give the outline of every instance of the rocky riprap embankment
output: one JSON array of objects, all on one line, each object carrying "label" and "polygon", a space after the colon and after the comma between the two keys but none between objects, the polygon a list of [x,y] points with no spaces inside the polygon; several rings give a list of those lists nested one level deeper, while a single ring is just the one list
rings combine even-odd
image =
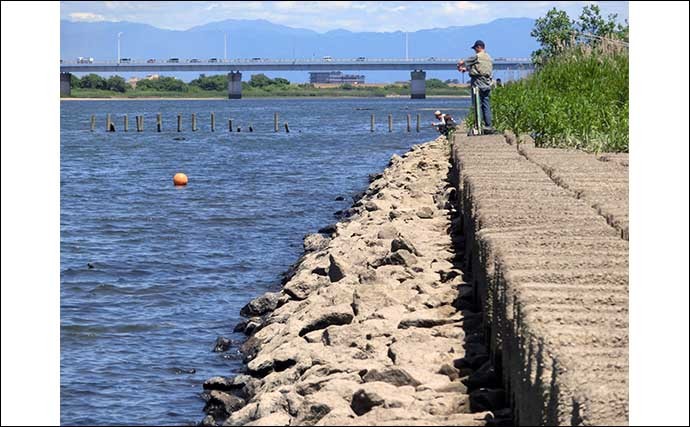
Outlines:
[{"label": "rocky riprap embankment", "polygon": [[346,212],[346,220],[304,239],[305,254],[291,271],[281,291],[260,296],[245,306],[240,313],[249,319],[236,328],[249,335],[241,350],[246,362],[246,373],[232,378],[214,377],[204,383],[207,415],[203,424],[256,425],[477,425],[510,423],[504,393],[500,386],[500,375],[492,366],[480,332],[482,316],[473,306],[472,288],[465,283],[458,263],[463,257],[454,250],[461,236],[453,232],[455,189],[450,182],[450,146],[444,137],[416,147],[401,157],[394,155],[388,168],[374,179],[362,198]]}]

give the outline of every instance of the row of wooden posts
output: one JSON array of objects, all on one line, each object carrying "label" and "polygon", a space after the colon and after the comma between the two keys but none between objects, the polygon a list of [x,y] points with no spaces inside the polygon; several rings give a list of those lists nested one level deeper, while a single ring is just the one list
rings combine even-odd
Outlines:
[{"label": "row of wooden posts", "polygon": [[[393,119],[392,114],[388,114],[388,131],[391,132],[393,131]],[[411,114],[407,114],[406,117],[407,121],[406,126],[406,131],[411,133]],[[370,131],[373,132],[375,131],[375,116],[372,112],[370,123]],[[420,132],[420,114],[416,114],[416,132]]]},{"label": "row of wooden posts", "polygon": [[[106,132],[115,132],[115,125],[111,118],[111,113],[106,114]],[[136,127],[136,131],[141,133],[144,129],[144,116],[135,115]],[[162,114],[157,112],[156,121],[156,128],[157,132],[162,132]],[[192,131],[198,131],[196,113],[191,113],[191,127]],[[211,131],[215,132],[216,126],[215,113],[210,114]],[[278,113],[274,113],[274,131],[279,132],[279,118]],[[177,132],[182,132],[182,114],[177,114]],[[91,115],[90,130],[95,132],[96,124],[96,115]],[[127,133],[129,124],[128,115],[124,114],[123,131]],[[228,119],[228,129],[231,133],[234,129],[233,124],[233,119]],[[286,133],[290,132],[288,122],[284,122],[284,129]],[[253,127],[251,122],[248,127],[249,132],[253,132]],[[241,132],[241,127],[237,127],[237,132]]]},{"label": "row of wooden posts", "polygon": [[[136,131],[141,133],[144,129],[144,116],[135,115],[136,123]],[[109,112],[106,117],[106,131],[111,132],[115,132],[115,126],[111,119],[111,115]],[[156,128],[157,132],[162,132],[162,114],[157,112],[156,123]],[[197,131],[197,117],[196,113],[192,113],[191,120],[192,131]],[[274,132],[279,132],[279,117],[278,113],[274,113]],[[182,114],[177,114],[177,132],[182,132]],[[210,114],[211,131],[214,132],[216,126],[215,113]],[[393,132],[393,119],[392,114],[388,114],[388,131]],[[406,131],[411,133],[411,114],[407,114],[406,117],[407,120]],[[370,122],[371,132],[375,132],[375,116],[372,112]],[[95,131],[96,125],[96,115],[91,115],[91,131]],[[416,114],[416,132],[420,132],[420,114]],[[124,115],[124,122],[123,131],[128,132],[128,115]],[[228,119],[228,131],[233,132],[233,119]],[[289,133],[289,127],[288,122],[284,122],[284,132]],[[251,123],[248,128],[249,132],[253,132],[253,127]],[[237,132],[241,131],[241,127],[237,127]]]}]

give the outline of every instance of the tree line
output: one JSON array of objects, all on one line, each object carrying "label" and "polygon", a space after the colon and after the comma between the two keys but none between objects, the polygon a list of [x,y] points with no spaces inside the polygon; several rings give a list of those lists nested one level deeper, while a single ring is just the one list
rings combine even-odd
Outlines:
[{"label": "tree line", "polygon": [[[206,91],[224,91],[227,87],[227,76],[223,74],[210,76],[203,74],[188,83],[173,77],[161,76],[157,78],[141,79],[136,82],[136,89],[132,88],[122,77],[116,75],[106,78],[92,73],[79,78],[75,75],[71,75],[71,88],[108,90],[123,93],[127,91],[158,91],[187,92],[192,88],[197,88]],[[256,74],[251,76],[250,81],[242,83],[243,89],[256,88],[263,89],[271,87],[285,87],[290,86],[291,82],[284,78],[279,77],[272,79],[263,74]]]},{"label": "tree line", "polygon": [[[224,74],[208,76],[202,74],[188,83],[173,77],[162,76],[154,79],[138,79],[135,90],[121,76],[113,76],[104,78],[96,74],[88,74],[79,79],[76,75],[71,75],[71,88],[108,90],[123,93],[129,91],[152,91],[175,92],[185,92],[197,90],[222,92],[227,89],[227,76]],[[249,81],[242,82],[243,90],[258,89],[268,91],[277,91],[287,89],[291,86],[291,82],[287,79],[280,77],[272,79],[261,73],[252,75]],[[457,83],[457,80],[448,80],[444,81],[434,78],[426,80],[427,89],[444,89],[449,88],[449,83]],[[315,85],[308,83],[295,85],[301,89],[313,89]],[[356,85],[346,83],[339,86],[343,89],[348,90],[355,89]],[[394,85],[386,85],[387,90],[396,86]],[[401,86],[405,88],[410,85],[406,84]]]}]

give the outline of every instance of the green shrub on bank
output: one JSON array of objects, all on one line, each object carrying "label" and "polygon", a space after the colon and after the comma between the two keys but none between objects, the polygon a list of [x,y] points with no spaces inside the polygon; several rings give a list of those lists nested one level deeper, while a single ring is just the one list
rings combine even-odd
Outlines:
[{"label": "green shrub on bank", "polygon": [[628,96],[628,53],[623,49],[608,51],[604,48],[593,48],[586,46],[577,46],[558,56],[551,59],[535,73],[522,81],[510,83],[493,91],[492,100],[494,127],[500,130],[510,130],[519,137],[530,132],[538,146],[569,147],[598,152],[627,152],[629,143],[628,126],[629,101]]},{"label": "green shrub on bank", "polygon": [[[544,17],[537,19],[532,34],[542,46],[531,55],[537,69],[534,74],[523,80],[509,83],[493,90],[491,100],[494,127],[500,130],[510,130],[520,139],[527,133],[533,136],[537,146],[566,147],[598,152],[627,152],[629,148],[629,87],[628,26],[616,22],[617,15],[602,17],[598,5],[587,5],[577,21],[571,21],[566,12],[553,8]],[[472,110],[465,121],[469,128],[476,122]]]}]

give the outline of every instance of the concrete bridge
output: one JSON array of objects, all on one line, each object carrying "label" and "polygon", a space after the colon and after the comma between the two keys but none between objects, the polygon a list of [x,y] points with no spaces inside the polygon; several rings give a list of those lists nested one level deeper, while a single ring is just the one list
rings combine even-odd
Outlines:
[{"label": "concrete bridge", "polygon": [[[361,57],[356,59],[266,59],[259,58],[224,60],[204,60],[171,58],[166,60],[151,59],[147,60],[129,60],[94,62],[86,60],[60,63],[61,78],[61,96],[70,95],[70,73],[157,72],[228,72],[228,99],[241,99],[241,89],[242,71],[334,71],[355,70],[359,71],[406,70],[411,71],[411,99],[425,99],[426,89],[425,85],[426,75],[425,70],[455,70],[458,58],[444,59],[431,57],[423,59],[369,59]],[[494,62],[494,70],[531,70],[534,64],[527,58],[515,58],[495,57]]]}]

